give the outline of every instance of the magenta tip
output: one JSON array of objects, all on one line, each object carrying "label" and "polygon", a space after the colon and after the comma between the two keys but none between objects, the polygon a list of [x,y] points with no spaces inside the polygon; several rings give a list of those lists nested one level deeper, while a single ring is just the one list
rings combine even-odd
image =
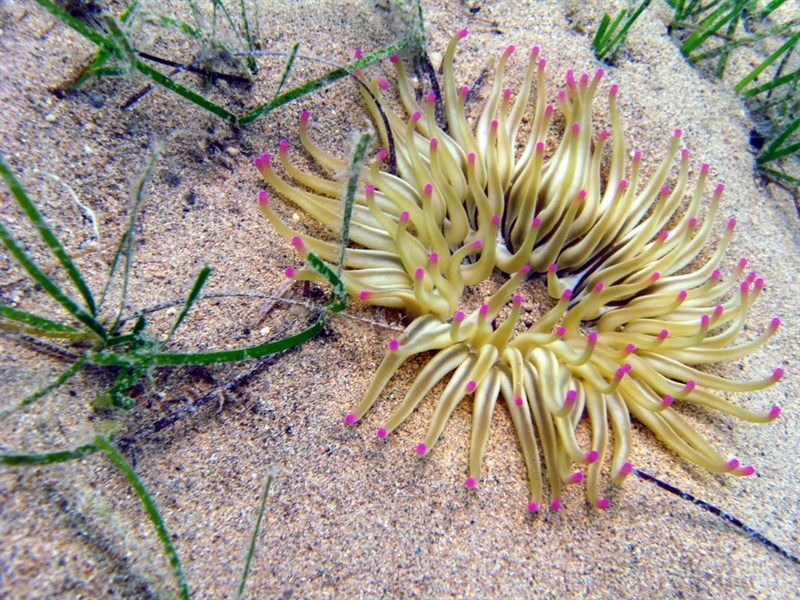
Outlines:
[{"label": "magenta tip", "polygon": [[399,340],[395,339],[391,339],[388,343],[388,347],[389,351],[393,352],[397,352],[399,350],[400,346]]},{"label": "magenta tip", "polygon": [[740,461],[735,457],[733,458],[732,458],[727,462],[725,467],[726,471],[734,471],[739,468],[740,464]]},{"label": "magenta tip", "polygon": [[680,129],[675,129],[673,134],[675,138],[681,138],[683,134],[682,130]]},{"label": "magenta tip", "polygon": [[486,304],[482,304],[479,309],[479,312],[480,316],[485,317],[489,313],[490,307]]},{"label": "magenta tip", "polygon": [[633,470],[633,464],[627,462],[623,464],[618,473],[618,477],[621,478],[627,477]]},{"label": "magenta tip", "polygon": [[660,340],[664,340],[668,338],[670,334],[669,330],[667,329],[663,329],[659,332],[658,336]]},{"label": "magenta tip", "polygon": [[471,380],[466,384],[466,389],[467,393],[471,393],[474,392],[478,385],[476,381],[475,380]]},{"label": "magenta tip", "polygon": [[288,267],[284,270],[284,274],[287,278],[292,279],[295,277],[296,273],[295,269],[292,266]]},{"label": "magenta tip", "polygon": [[371,298],[372,296],[372,292],[368,290],[361,290],[359,294],[359,298],[362,300],[367,300]]},{"label": "magenta tip", "polygon": [[435,152],[438,148],[439,143],[438,138],[433,137],[435,138],[431,138],[430,143],[430,150]]},{"label": "magenta tip", "polygon": [[556,263],[551,263],[548,267],[548,272],[552,273],[556,273],[558,266]]},{"label": "magenta tip", "polygon": [[600,497],[596,502],[596,505],[598,509],[605,510],[609,508],[610,507],[610,503],[609,499]]},{"label": "magenta tip", "polygon": [[580,123],[576,122],[572,124],[572,132],[573,134],[577,134],[580,133],[580,129],[581,129]]},{"label": "magenta tip", "polygon": [[523,300],[523,296],[520,294],[515,294],[512,301],[515,306],[518,306],[522,304]]},{"label": "magenta tip", "polygon": [[364,54],[363,49],[357,47],[354,51],[354,57],[355,59],[359,59],[363,58]]},{"label": "magenta tip", "polygon": [[427,453],[428,449],[425,443],[419,443],[416,448],[416,451],[419,456],[423,456]]},{"label": "magenta tip", "polygon": [[263,190],[261,190],[258,195],[259,203],[263,205],[268,205],[269,203],[269,195],[267,191]]},{"label": "magenta tip", "polygon": [[585,459],[588,464],[591,464],[595,462],[599,459],[599,454],[597,451],[593,450],[586,454]]},{"label": "magenta tip", "polygon": [[609,91],[609,95],[613,97],[617,95],[619,91],[619,86],[616,84],[612,84]]},{"label": "magenta tip", "polygon": [[515,52],[516,48],[513,44],[511,45],[510,45],[506,48],[505,53],[506,56],[509,56]]},{"label": "magenta tip", "polygon": [[517,406],[522,406],[523,404],[523,398],[519,396],[516,396],[514,401]]},{"label": "magenta tip", "polygon": [[469,489],[473,489],[476,487],[477,483],[476,479],[472,477],[469,477],[465,482],[465,487]]},{"label": "magenta tip", "polygon": [[425,273],[425,269],[420,267],[415,270],[415,278],[417,281],[421,281],[424,279]]},{"label": "magenta tip", "polygon": [[674,402],[674,398],[670,395],[665,395],[662,400],[662,404],[664,407],[668,407],[672,405]]},{"label": "magenta tip", "polygon": [[402,223],[406,223],[410,220],[410,215],[409,211],[403,211],[400,216],[399,221]]},{"label": "magenta tip", "polygon": [[530,274],[532,270],[532,268],[529,264],[525,264],[520,268],[519,272],[518,272],[520,276],[526,276]]},{"label": "magenta tip", "polygon": [[491,219],[491,225],[494,227],[498,227],[500,223],[501,218],[499,214],[494,214]]},{"label": "magenta tip", "polygon": [[558,512],[562,509],[562,505],[561,501],[557,498],[556,498],[554,499],[553,499],[550,505],[550,510],[553,512]]},{"label": "magenta tip", "polygon": [[686,290],[681,290],[678,295],[678,298],[680,302],[681,302],[685,301],[688,296],[688,291]]},{"label": "magenta tip", "polygon": [[707,163],[703,163],[700,168],[701,174],[705,174],[709,173],[710,169],[710,165]]},{"label": "magenta tip", "polygon": [[478,250],[482,250],[484,246],[482,240],[474,240],[471,245],[473,249]]},{"label": "magenta tip", "polygon": [[388,435],[388,430],[382,427],[378,429],[376,433],[376,437],[379,439],[385,439]]},{"label": "magenta tip", "polygon": [[629,354],[636,352],[637,348],[635,344],[631,343],[630,343],[626,345],[625,350],[626,353]]},{"label": "magenta tip", "polygon": [[392,64],[397,64],[399,61],[400,60],[398,55],[397,54],[393,54],[391,55],[390,55],[389,59]]},{"label": "magenta tip", "polygon": [[751,465],[747,465],[737,469],[736,474],[740,476],[751,476],[755,474],[755,468]]},{"label": "magenta tip", "polygon": [[578,396],[577,390],[569,389],[566,395],[565,402],[565,406],[570,406],[574,405],[577,400]]},{"label": "magenta tip", "polygon": [[365,192],[367,196],[373,196],[375,192],[376,189],[374,185],[370,183],[366,183],[368,184],[365,184]]},{"label": "magenta tip", "polygon": [[561,300],[563,301],[567,301],[571,299],[572,295],[572,290],[568,288],[569,289],[565,289],[561,296]]},{"label": "magenta tip", "polygon": [[454,314],[453,319],[454,321],[459,322],[463,321],[465,319],[466,315],[463,311],[459,310],[457,310]]},{"label": "magenta tip", "polygon": [[778,418],[780,415],[782,410],[780,406],[776,405],[773,405],[770,410],[768,415],[770,420],[774,420]]},{"label": "magenta tip", "polygon": [[301,237],[299,236],[294,236],[291,240],[292,245],[299,251],[305,250],[305,246],[303,241]]},{"label": "magenta tip", "polygon": [[716,186],[714,194],[719,196],[720,195],[724,192],[725,188],[724,184],[721,183]]},{"label": "magenta tip", "polygon": [[381,149],[377,154],[377,159],[380,161],[384,161],[388,158],[388,154],[387,150],[383,149]]},{"label": "magenta tip", "polygon": [[305,124],[309,121],[311,117],[311,113],[307,110],[303,110],[301,114],[301,124]]},{"label": "magenta tip", "polygon": [[685,383],[685,384],[683,389],[684,393],[688,393],[694,390],[696,386],[696,382],[694,380],[690,380]]},{"label": "magenta tip", "polygon": [[556,335],[559,337],[563,337],[567,334],[567,330],[566,328],[562,326],[558,326],[555,331]]},{"label": "magenta tip", "polygon": [[289,146],[289,142],[285,139],[281,139],[279,143],[279,148],[281,152],[285,152],[287,151]]},{"label": "magenta tip", "polygon": [[359,418],[357,414],[355,413],[351,413],[347,414],[344,420],[345,424],[349,425],[353,425],[358,422]]},{"label": "magenta tip", "polygon": [[537,513],[540,509],[540,505],[536,502],[531,500],[528,504],[528,511],[531,513]]},{"label": "magenta tip", "polygon": [[778,381],[779,380],[784,376],[785,372],[783,368],[776,368],[773,373],[771,377],[774,381]]},{"label": "magenta tip", "polygon": [[578,484],[584,481],[584,475],[581,471],[576,471],[571,474],[567,479],[567,483],[572,484]]},{"label": "magenta tip", "polygon": [[605,287],[603,282],[597,282],[592,290],[596,293],[599,293],[603,291],[604,287]]},{"label": "magenta tip", "polygon": [[469,33],[467,28],[462,28],[462,29],[458,31],[456,35],[458,39],[462,39],[466,37]]}]

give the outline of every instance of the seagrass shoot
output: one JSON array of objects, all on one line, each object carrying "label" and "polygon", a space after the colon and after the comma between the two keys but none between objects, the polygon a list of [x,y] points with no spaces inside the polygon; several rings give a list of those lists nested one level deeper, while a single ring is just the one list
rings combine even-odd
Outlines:
[{"label": "seagrass shoot", "polygon": [[[306,152],[327,176],[303,171],[292,162],[289,142],[281,139],[276,154],[259,155],[254,164],[269,188],[258,195],[261,212],[303,260],[311,253],[340,266],[347,293],[368,304],[403,310],[411,322],[398,337],[388,340],[386,353],[361,401],[344,418],[346,425],[360,423],[404,363],[417,354],[428,359],[387,421],[376,426],[376,437],[385,441],[442,382],[427,432],[414,448],[421,458],[432,452],[456,406],[470,399],[472,416],[466,488],[476,488],[496,403],[504,401],[513,422],[528,475],[528,511],[561,510],[564,485],[583,484],[588,502],[600,509],[609,508],[614,489],[631,473],[632,418],[638,420],[680,457],[715,473],[749,476],[756,469],[715,449],[681,413],[690,404],[753,423],[768,423],[780,416],[779,406],[744,407],[732,394],[759,391],[781,380],[780,366],[751,381],[733,381],[705,367],[748,357],[779,330],[779,317],[757,327],[758,336],[742,336],[752,306],[766,285],[746,261],[726,258],[737,221],[718,218],[724,185],[709,185],[710,165],[693,166],[680,129],[674,131],[654,172],[644,173],[641,152],[627,150],[618,108],[619,86],[606,86],[602,68],[591,74],[569,72],[551,104],[546,86],[547,62],[537,45],[529,51],[522,84],[516,92],[504,86],[504,73],[516,52],[512,45],[494,62],[492,81],[483,95],[455,81],[456,47],[468,34],[462,29],[450,40],[443,57],[441,95],[418,94],[402,60],[393,54],[394,81],[357,72],[359,90],[374,124],[378,148],[360,170],[360,183],[349,226],[351,243],[340,260],[340,246],[306,232],[277,215],[270,191],[299,208],[334,234],[342,228],[340,175],[350,165],[313,142],[308,111],[300,116],[299,137]],[[504,281],[477,306],[466,306],[463,294],[500,272]],[[593,124],[593,103],[602,90],[608,101],[607,130]],[[292,279],[325,282],[314,268],[288,267],[285,274]],[[485,97],[476,123],[467,120],[467,103],[480,94]],[[541,314],[530,314],[528,298],[538,294],[550,304]],[[437,122],[437,107],[446,118]]]}]

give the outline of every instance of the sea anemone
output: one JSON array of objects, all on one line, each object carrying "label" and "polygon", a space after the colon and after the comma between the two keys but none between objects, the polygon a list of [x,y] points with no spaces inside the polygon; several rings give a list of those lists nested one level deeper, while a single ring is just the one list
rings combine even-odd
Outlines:
[{"label": "sea anemone", "polygon": [[[472,396],[472,424],[467,488],[477,485],[495,403],[503,397],[515,426],[529,477],[529,510],[536,513],[546,500],[553,511],[560,509],[563,484],[586,481],[586,496],[597,508],[609,507],[607,479],[620,484],[630,472],[631,415],[680,456],[712,472],[751,475],[755,469],[718,453],[678,412],[686,404],[702,405],[751,422],[769,422],[781,413],[776,405],[759,414],[728,401],[722,393],[761,390],[781,379],[782,368],[757,381],[737,382],[695,367],[743,358],[765,343],[781,325],[776,317],[756,339],[737,341],[765,281],[747,271],[744,258],[728,273],[721,269],[736,222],[730,218],[712,253],[708,248],[724,187],[717,185],[701,218],[709,166],[702,164],[693,189],[689,189],[689,151],[681,148],[682,131],[676,129],[660,165],[648,179],[643,176],[639,151],[628,157],[617,108],[618,86],[608,89],[610,130],[594,130],[591,107],[604,71],[577,76],[569,70],[555,106],[547,103],[545,83],[546,62],[534,46],[520,91],[503,88],[503,72],[515,49],[511,45],[496,62],[492,87],[474,127],[467,121],[465,108],[471,90],[457,86],[453,65],[457,43],[468,34],[462,29],[449,42],[442,63],[442,98],[429,94],[418,101],[400,58],[392,55],[399,98],[408,117],[397,114],[384,94],[391,86],[386,79],[368,81],[358,73],[362,95],[374,121],[381,150],[359,174],[364,186],[355,199],[350,227],[351,246],[344,252],[343,281],[349,293],[370,304],[401,309],[413,320],[399,337],[388,342],[388,351],[361,402],[344,418],[347,425],[357,423],[376,401],[391,378],[410,357],[426,353],[430,358],[377,436],[382,439],[403,423],[437,383],[446,381],[418,455],[430,453],[457,404]],[[334,177],[348,168],[348,163],[321,150],[308,136],[309,112],[302,112],[299,135],[307,152],[333,179],[306,173],[290,162],[288,141],[281,140],[277,159],[285,175],[276,174],[275,158],[267,153],[254,161],[267,185],[335,233],[342,227],[341,186]],[[293,229],[272,209],[267,191],[260,192],[260,208],[280,235],[291,242],[302,259],[312,251],[328,262],[339,262],[339,246]],[[555,304],[527,329],[521,323],[524,283],[540,278]],[[484,282],[496,269],[510,277],[482,304],[468,314],[460,308],[465,288]],[[548,150],[547,137],[557,111],[564,117],[563,132],[556,148]],[[287,275],[296,279],[323,281],[313,270],[288,268]],[[681,166],[671,188],[666,185],[676,156]],[[586,414],[590,441],[575,431]],[[523,128],[523,119],[535,86],[533,114]],[[437,103],[444,108],[446,127],[436,122]]]}]

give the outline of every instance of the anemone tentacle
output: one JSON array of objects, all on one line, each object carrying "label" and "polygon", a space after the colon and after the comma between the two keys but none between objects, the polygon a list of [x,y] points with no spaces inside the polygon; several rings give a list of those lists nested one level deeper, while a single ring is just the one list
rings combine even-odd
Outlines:
[{"label": "anemone tentacle", "polygon": [[[395,113],[385,95],[392,86],[386,79],[363,80],[359,90],[374,121],[381,149],[360,173],[363,187],[357,195],[349,230],[354,246],[344,252],[343,281],[349,293],[370,304],[403,309],[412,320],[400,337],[389,341],[388,350],[360,404],[344,418],[349,425],[358,422],[376,402],[393,376],[412,355],[433,353],[376,437],[383,439],[400,426],[440,381],[444,386],[418,454],[430,453],[456,406],[470,396],[473,413],[467,488],[477,486],[495,404],[502,397],[512,417],[529,477],[529,511],[560,510],[563,485],[585,482],[587,499],[600,509],[609,507],[609,485],[619,485],[631,471],[632,415],[681,457],[714,472],[751,475],[754,469],[722,456],[678,412],[687,402],[753,422],[769,422],[781,413],[777,405],[762,413],[748,410],[726,399],[725,393],[761,390],[780,380],[783,369],[755,381],[733,381],[696,368],[748,356],[768,341],[781,325],[777,316],[755,339],[739,342],[749,311],[765,284],[756,273],[745,274],[746,259],[725,276],[721,271],[736,223],[730,218],[714,250],[703,263],[696,258],[710,245],[724,187],[717,185],[704,212],[702,207],[710,168],[704,163],[691,187],[689,151],[682,147],[683,132],[675,129],[659,166],[646,178],[638,150],[628,159],[618,108],[619,88],[611,84],[608,94],[609,130],[594,131],[592,107],[604,74],[601,68],[593,76],[568,72],[555,104],[548,104],[545,83],[547,64],[537,46],[532,47],[519,93],[503,87],[503,75],[516,49],[510,45],[495,64],[493,82],[474,127],[467,122],[465,106],[471,90],[458,86],[453,65],[458,44],[468,33],[462,29],[449,42],[442,61],[443,98],[428,94],[419,102],[400,58],[392,55],[399,98],[407,116]],[[340,186],[334,179],[306,173],[291,162],[288,141],[280,141],[278,159],[284,175],[279,175],[272,154],[256,158],[256,167],[269,186],[335,233],[341,227]],[[293,229],[279,218],[264,190],[259,197],[262,211],[279,234],[292,243],[302,259],[312,250],[330,263],[340,260],[338,246]],[[555,303],[526,328],[522,324],[524,286],[538,275]],[[495,269],[510,276],[481,306],[467,313],[459,307],[465,288],[484,282]],[[308,134],[309,112],[299,119],[302,145],[321,169],[336,173],[347,165],[318,147]],[[566,125],[554,151],[546,156],[548,130],[558,109]],[[288,268],[288,277],[322,281],[312,270]],[[435,105],[442,101],[447,128],[436,123]],[[588,440],[576,431],[583,420],[591,431]],[[533,97],[529,130],[521,125]]]}]

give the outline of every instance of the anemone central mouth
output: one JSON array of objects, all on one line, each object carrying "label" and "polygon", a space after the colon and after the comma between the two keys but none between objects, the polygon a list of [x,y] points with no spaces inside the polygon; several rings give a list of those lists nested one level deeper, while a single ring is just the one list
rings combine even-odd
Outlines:
[{"label": "anemone central mouth", "polygon": [[[608,88],[610,130],[594,131],[591,108],[604,74],[568,74],[555,106],[545,101],[545,61],[533,47],[519,93],[503,88],[503,73],[515,49],[510,46],[496,63],[492,87],[474,127],[464,116],[469,89],[456,86],[453,64],[457,43],[467,35],[463,29],[449,43],[442,63],[443,98],[427,95],[419,105],[400,58],[392,56],[398,93],[408,118],[393,112],[384,96],[391,86],[385,78],[369,81],[359,72],[360,88],[382,149],[359,174],[364,188],[356,195],[349,232],[355,245],[344,252],[343,281],[349,293],[370,304],[402,309],[412,320],[400,336],[388,342],[388,351],[362,401],[345,421],[355,425],[382,393],[389,380],[412,355],[431,354],[389,421],[376,431],[383,440],[409,416],[439,381],[446,382],[418,455],[425,455],[434,447],[454,408],[470,397],[473,409],[468,489],[477,485],[495,403],[504,398],[514,423],[529,476],[530,508],[543,506],[545,466],[551,511],[560,509],[563,484],[585,482],[587,497],[598,508],[607,508],[610,500],[601,494],[601,475],[618,484],[630,473],[631,415],[682,457],[715,472],[750,475],[754,469],[720,455],[676,410],[687,401],[758,423],[776,418],[780,409],[753,413],[720,397],[719,392],[759,390],[780,380],[782,369],[758,381],[736,382],[696,369],[695,365],[729,361],[753,352],[778,330],[778,319],[756,340],[736,344],[749,310],[765,284],[755,273],[745,274],[746,260],[724,276],[721,269],[736,222],[731,218],[712,256],[697,267],[697,257],[708,245],[724,186],[716,186],[702,220],[700,215],[710,167],[702,164],[691,189],[689,152],[681,147],[683,133],[675,129],[662,162],[649,179],[642,176],[640,152],[628,158],[617,108],[618,86]],[[338,183],[300,171],[289,159],[288,142],[281,141],[278,159],[291,183],[276,173],[271,154],[256,158],[256,167],[269,186],[334,232],[342,225]],[[263,191],[260,208],[281,236],[291,241],[302,259],[312,251],[329,262],[339,262],[340,247],[291,228],[278,217]],[[554,303],[531,323],[521,324],[526,282],[536,275]],[[308,135],[309,112],[300,119],[300,140],[315,162],[331,172],[344,172],[346,164],[317,147]],[[498,271],[507,278],[476,307],[466,310],[463,296]],[[545,157],[546,140],[556,111],[563,115],[565,128],[552,154]],[[535,85],[535,99],[527,140],[518,144],[520,127]],[[592,446],[583,449],[575,433],[581,420],[588,424]],[[288,274],[295,279],[322,280],[312,269],[292,269]],[[441,101],[447,127],[437,124],[434,107]],[[671,187],[665,185],[677,156],[678,172]]]}]

